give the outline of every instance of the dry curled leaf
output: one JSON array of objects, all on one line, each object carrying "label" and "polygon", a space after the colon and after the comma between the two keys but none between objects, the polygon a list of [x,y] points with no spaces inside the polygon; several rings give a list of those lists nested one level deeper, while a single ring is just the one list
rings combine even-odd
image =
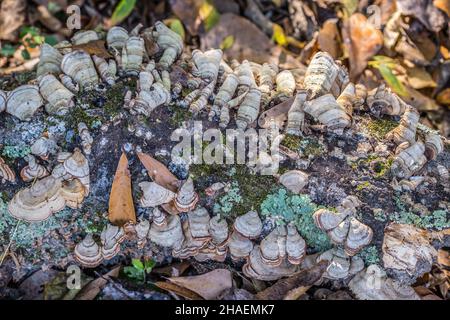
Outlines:
[{"label": "dry curled leaf", "polygon": [[73,50],[82,50],[90,54],[91,55],[95,55],[97,56],[105,59],[112,58],[112,56],[107,50],[105,46],[105,41],[103,40],[95,40],[84,44],[73,45]]},{"label": "dry curled leaf", "polygon": [[275,106],[269,109],[261,114],[258,119],[258,125],[263,128],[267,128],[271,121],[279,122],[283,122],[287,119],[287,115],[290,108],[294,100],[294,97],[292,97]]},{"label": "dry curled leaf", "polygon": [[340,37],[339,31],[337,25],[339,19],[327,19],[324,23],[319,31],[318,38],[318,42],[320,50],[328,52],[334,59],[338,59],[342,54],[341,50]]},{"label": "dry curled leaf", "polygon": [[316,282],[321,278],[326,269],[328,265],[327,261],[323,260],[318,263],[309,269],[306,269],[296,273],[289,277],[284,279],[279,280],[272,286],[258,293],[256,296],[257,299],[268,300],[292,299],[297,298],[303,294]]},{"label": "dry curled leaf", "polygon": [[136,217],[132,195],[131,184],[131,175],[128,166],[128,160],[124,152],[122,153],[117,167],[112,186],[109,201],[109,219],[112,224],[122,226],[129,222],[136,223]]},{"label": "dry curled leaf", "polygon": [[431,31],[438,32],[443,28],[446,22],[445,14],[438,9],[434,4],[433,6],[433,0],[397,0],[397,9],[404,15],[411,15],[417,18],[427,29]]},{"label": "dry curled leaf", "polygon": [[12,41],[16,40],[18,35],[17,30],[22,26],[25,21],[26,15],[26,0],[2,0],[0,7],[0,40],[8,40]]},{"label": "dry curled leaf", "polygon": [[120,266],[117,266],[110,271],[106,274],[97,278],[97,279],[93,280],[86,285],[79,291],[75,297],[75,300],[92,300],[100,293],[103,288],[108,282],[108,278],[116,278],[119,276]]},{"label": "dry curled leaf", "polygon": [[171,283],[183,288],[187,289],[195,293],[203,298],[207,300],[215,299],[224,291],[232,288],[232,275],[230,271],[226,269],[216,269],[212,271],[201,275],[194,276],[180,277],[172,277],[168,279]]},{"label": "dry curled leaf", "polygon": [[247,59],[259,63],[267,62],[270,58],[270,50],[274,45],[270,40],[261,30],[248,20],[246,19],[231,13],[226,13],[221,15],[218,23],[201,38],[201,49],[205,50],[208,48],[219,48],[224,39],[229,36],[233,36],[234,38],[233,46],[226,50],[225,55],[228,59],[236,59],[240,61]]},{"label": "dry curled leaf", "polygon": [[436,83],[432,78],[430,74],[423,68],[418,67],[414,67],[407,70],[407,79],[410,86],[415,89],[420,89],[430,87],[436,87]]},{"label": "dry curled leaf", "polygon": [[383,45],[383,36],[380,30],[376,29],[375,26],[370,23],[365,16],[359,13],[355,13],[344,23],[343,34],[344,43],[348,52],[350,69],[350,77],[354,80],[364,71],[370,58],[376,54],[380,50]]},{"label": "dry curled leaf", "polygon": [[170,282],[165,282],[159,281],[154,283],[157,287],[166,291],[171,292],[175,294],[183,297],[189,300],[202,300],[202,297],[196,293],[188,289]]},{"label": "dry curled leaf", "polygon": [[174,13],[183,23],[187,29],[190,34],[194,36],[198,34],[199,28],[202,22],[200,18],[199,13],[201,7],[204,0],[170,0],[171,9]]},{"label": "dry curled leaf", "polygon": [[139,159],[146,169],[150,178],[155,182],[160,185],[174,192],[177,192],[179,185],[179,181],[168,169],[165,165],[160,162],[149,155],[144,153],[138,152],[137,154]]}]

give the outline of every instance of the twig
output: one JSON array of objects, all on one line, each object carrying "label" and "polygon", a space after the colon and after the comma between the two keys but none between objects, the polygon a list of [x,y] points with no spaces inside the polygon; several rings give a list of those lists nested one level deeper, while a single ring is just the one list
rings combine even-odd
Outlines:
[{"label": "twig", "polygon": [[128,298],[132,300],[133,298],[122,288],[115,283],[109,276],[100,274],[99,272],[95,271],[94,274],[99,277],[106,280],[109,283],[115,288],[125,295]]},{"label": "twig", "polygon": [[8,244],[2,257],[0,261],[0,268],[12,244],[12,242],[17,231],[19,225],[22,220],[18,220],[18,221],[12,233],[11,235],[10,233],[10,239]]}]

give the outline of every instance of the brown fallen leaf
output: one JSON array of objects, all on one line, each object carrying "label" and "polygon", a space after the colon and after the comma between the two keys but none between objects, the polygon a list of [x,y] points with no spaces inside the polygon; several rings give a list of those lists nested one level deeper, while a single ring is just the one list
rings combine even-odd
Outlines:
[{"label": "brown fallen leaf", "polygon": [[294,100],[294,96],[273,107],[267,110],[260,115],[258,119],[258,125],[262,128],[267,128],[270,123],[271,119],[277,122],[284,122],[287,118],[287,114]]},{"label": "brown fallen leaf", "polygon": [[205,50],[209,48],[219,48],[226,37],[230,36],[234,37],[233,45],[225,51],[224,55],[229,59],[236,59],[240,61],[247,59],[259,63],[268,62],[271,56],[270,51],[274,46],[271,40],[255,25],[247,19],[231,13],[225,13],[220,16],[220,20],[214,27],[201,37],[201,49]]},{"label": "brown fallen leaf", "polygon": [[26,9],[27,5],[25,0],[2,0],[0,7],[0,40],[6,40],[13,41],[17,40],[18,34],[17,30],[24,24],[26,17]]},{"label": "brown fallen leaf", "polygon": [[[266,300],[280,300],[284,298],[297,298],[305,292],[316,282],[321,278],[326,269],[328,265],[328,261],[321,261],[309,269],[305,269],[298,272],[287,278],[281,279],[277,281],[274,285],[258,293],[256,296],[257,299]],[[295,290],[297,288],[301,289]]]},{"label": "brown fallen leaf", "polygon": [[434,6],[443,11],[450,17],[450,1],[446,0],[434,0],[433,3]]},{"label": "brown fallen leaf", "polygon": [[410,86],[415,89],[421,89],[429,87],[436,87],[436,83],[432,78],[430,74],[423,68],[417,67],[412,67],[414,68],[407,69],[407,80]]},{"label": "brown fallen leaf", "polygon": [[408,95],[401,98],[404,100],[404,101],[411,105],[415,107],[420,111],[436,111],[440,109],[441,108],[436,102],[436,101],[423,94],[419,91],[412,88],[408,86],[405,86],[406,90],[408,91]]},{"label": "brown fallen leaf", "polygon": [[152,273],[154,273],[170,277],[177,276],[181,276],[184,272],[186,269],[190,267],[190,263],[187,261],[181,261],[183,262],[168,265],[168,266],[161,267],[152,269]]},{"label": "brown fallen leaf", "polygon": [[447,88],[439,93],[436,98],[437,102],[444,105],[450,106],[450,88]]},{"label": "brown fallen leaf", "polygon": [[202,22],[200,17],[199,12],[204,0],[170,0],[170,5],[173,12],[183,23],[190,34],[194,36],[198,34],[199,28]]},{"label": "brown fallen leaf", "polygon": [[226,290],[230,289],[233,285],[232,280],[232,275],[230,271],[226,269],[216,269],[212,271],[204,274],[195,276],[179,277],[174,277],[168,278],[168,281],[178,286],[189,290],[197,294],[203,298],[209,300],[216,299],[220,294]]},{"label": "brown fallen leaf", "polygon": [[90,54],[91,55],[95,55],[102,58],[107,59],[112,58],[112,56],[107,50],[105,46],[105,41],[103,40],[95,40],[84,44],[74,45],[72,47],[73,50],[82,50]]},{"label": "brown fallen leaf", "polygon": [[300,286],[300,287],[293,289],[287,292],[283,299],[284,300],[297,300],[306,293],[306,291],[310,289],[312,287],[310,286]]},{"label": "brown fallen leaf", "polygon": [[153,181],[162,186],[174,192],[177,192],[180,185],[180,181],[170,172],[166,166],[154,158],[147,154],[141,152],[137,152],[138,157],[139,159],[146,169],[149,176]]},{"label": "brown fallen leaf", "polygon": [[64,27],[63,23],[58,19],[52,15],[52,14],[45,5],[39,5],[36,9],[38,13],[38,18],[41,23],[47,28],[54,32],[59,33],[67,37],[69,37],[70,36],[72,32],[68,29]]},{"label": "brown fallen leaf", "polygon": [[189,300],[202,300],[202,297],[196,293],[188,289],[170,282],[165,282],[159,281],[154,283],[155,286],[166,291],[171,292],[175,294],[183,297]]},{"label": "brown fallen leaf", "polygon": [[100,293],[103,288],[108,282],[108,278],[116,278],[119,276],[120,266],[117,266],[110,271],[106,274],[90,282],[86,285],[79,291],[75,297],[75,300],[92,300]]},{"label": "brown fallen leaf", "polygon": [[438,32],[445,26],[446,20],[444,12],[440,11],[437,7],[433,5],[433,0],[397,0],[397,9],[404,15],[411,15],[417,18],[427,29],[431,31]]},{"label": "brown fallen leaf", "polygon": [[127,223],[136,223],[136,217],[132,195],[131,184],[131,175],[128,166],[128,160],[124,152],[122,153],[117,167],[112,186],[109,201],[109,213],[108,217],[111,223],[115,225],[122,226]]},{"label": "brown fallen leaf", "polygon": [[338,59],[342,54],[341,45],[340,34],[337,25],[339,19],[327,19],[323,24],[320,30],[319,29],[318,40],[319,48],[323,51],[328,52],[334,59]]},{"label": "brown fallen leaf", "polygon": [[344,22],[344,27],[342,30],[344,42],[349,57],[350,73],[350,77],[354,82],[367,66],[367,62],[380,50],[383,45],[383,34],[371,24],[363,14],[358,13],[354,13],[349,19]]}]

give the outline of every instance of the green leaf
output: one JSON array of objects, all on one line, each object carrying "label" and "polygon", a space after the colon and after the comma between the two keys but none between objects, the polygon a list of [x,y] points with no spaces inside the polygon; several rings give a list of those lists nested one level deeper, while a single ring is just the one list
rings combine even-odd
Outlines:
[{"label": "green leaf", "polygon": [[175,32],[180,35],[183,40],[185,39],[185,31],[182,22],[178,19],[173,19],[170,23],[170,29],[174,31]]},{"label": "green leaf", "polygon": [[286,46],[288,42],[283,29],[281,26],[275,23],[273,25],[273,30],[272,39],[278,44],[282,46]]},{"label": "green leaf", "polygon": [[38,36],[40,33],[39,29],[35,27],[31,26],[25,26],[20,29],[19,36],[20,38],[24,38],[27,35],[29,35],[33,37],[36,36]]},{"label": "green leaf", "polygon": [[47,36],[45,36],[44,42],[52,46],[56,45],[58,42],[58,41],[55,36],[51,35]]},{"label": "green leaf", "polygon": [[144,270],[144,265],[141,260],[137,259],[132,259],[132,264],[134,267],[135,268],[140,270]]},{"label": "green leaf", "polygon": [[380,63],[377,68],[381,74],[384,79],[392,90],[396,93],[401,96],[408,96],[408,93],[406,89],[400,81],[393,73],[391,67],[383,63]]},{"label": "green leaf", "polygon": [[26,49],[22,50],[21,53],[22,57],[26,60],[29,60],[31,57],[29,53]]},{"label": "green leaf", "polygon": [[345,12],[349,18],[357,9],[358,7],[358,0],[341,0],[342,5],[344,6]]},{"label": "green leaf", "polygon": [[111,22],[114,26],[115,25],[121,22],[130,15],[134,8],[136,3],[136,0],[120,0],[119,4],[115,8],[111,18]]},{"label": "green leaf", "polygon": [[155,265],[156,265],[156,261],[153,260],[153,259],[152,259],[145,260],[145,264],[144,262],[145,267],[145,271],[146,273],[150,273]]},{"label": "green leaf", "polygon": [[16,46],[15,46],[11,44],[6,44],[1,47],[0,54],[1,56],[8,57],[13,56],[16,50]]},{"label": "green leaf", "polygon": [[228,35],[230,36],[225,37],[221,44],[220,43],[220,47],[223,51],[224,50],[231,48],[234,43],[234,39],[235,40],[233,35]]},{"label": "green leaf", "polygon": [[216,8],[208,1],[206,0],[201,6],[199,10],[199,14],[203,22],[206,31],[208,31],[214,27],[219,21],[220,19],[220,15]]}]

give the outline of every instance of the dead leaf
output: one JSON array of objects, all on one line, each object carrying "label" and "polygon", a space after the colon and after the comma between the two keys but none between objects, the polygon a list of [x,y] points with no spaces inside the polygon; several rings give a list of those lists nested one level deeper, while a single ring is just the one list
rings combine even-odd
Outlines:
[{"label": "dead leaf", "polygon": [[214,27],[201,37],[201,49],[205,50],[208,48],[218,48],[227,36],[233,36],[234,38],[233,46],[227,50],[224,54],[228,59],[236,59],[240,61],[247,59],[259,63],[267,62],[271,56],[270,51],[274,46],[270,39],[255,25],[246,19],[231,13],[225,13],[220,16],[220,20]]},{"label": "dead leaf", "polygon": [[406,96],[401,97],[404,101],[418,109],[420,111],[436,111],[440,109],[441,108],[436,102],[436,101],[423,94],[419,91],[405,85],[406,91],[407,89],[408,95]]},{"label": "dead leaf", "polygon": [[427,29],[434,32],[438,32],[445,26],[446,20],[444,13],[439,10],[438,8],[433,5],[433,0],[397,0],[397,9],[404,15],[411,15],[418,19]]},{"label": "dead leaf", "polygon": [[182,287],[170,282],[163,282],[159,281],[154,283],[157,287],[166,291],[174,293],[177,295],[181,296],[189,300],[202,300],[202,297],[196,293],[186,288]]},{"label": "dead leaf", "polygon": [[436,87],[436,83],[432,78],[430,74],[423,68],[418,67],[415,67],[407,69],[407,80],[410,86],[415,89],[420,89],[430,87]]},{"label": "dead leaf", "polygon": [[112,56],[107,50],[105,46],[105,41],[103,40],[95,40],[84,44],[74,45],[72,47],[73,50],[82,50],[91,55],[95,55],[102,58],[107,59],[112,58]]},{"label": "dead leaf", "polygon": [[287,118],[287,114],[294,100],[294,97],[293,97],[267,110],[260,115],[258,119],[258,124],[261,128],[265,128],[269,125],[271,120],[273,120],[276,122],[284,122]]},{"label": "dead leaf", "polygon": [[376,54],[380,50],[383,45],[383,36],[381,32],[368,22],[366,17],[359,13],[354,13],[348,20],[344,22],[344,28],[342,29],[343,35],[344,43],[348,52],[350,69],[350,76],[352,80],[356,80],[359,75],[364,71],[370,58]]},{"label": "dead leaf", "polygon": [[72,33],[69,29],[65,28],[62,22],[51,14],[51,13],[45,5],[39,5],[38,7],[37,5],[37,10],[39,17],[39,21],[47,28],[54,32],[59,33],[67,37],[69,37]]},{"label": "dead leaf", "polygon": [[318,35],[318,42],[320,50],[328,52],[334,59],[338,59],[342,53],[340,42],[340,36],[339,31],[337,25],[339,19],[329,19],[324,22],[321,28]]},{"label": "dead leaf", "polygon": [[6,40],[13,41],[17,40],[18,34],[17,30],[24,24],[26,17],[26,9],[27,5],[25,0],[2,0],[0,7],[0,40]]},{"label": "dead leaf", "polygon": [[172,277],[167,279],[171,282],[176,285],[194,292],[203,298],[207,300],[215,299],[223,292],[228,289],[232,288],[232,275],[230,271],[226,269],[216,269],[212,271],[201,275],[194,276],[180,277]]},{"label": "dead leaf", "polygon": [[186,270],[186,269],[190,267],[190,263],[187,261],[181,261],[183,262],[171,264],[167,266],[163,267],[157,268],[152,269],[152,273],[155,273],[160,275],[169,276],[167,277],[181,276]]},{"label": "dead leaf", "polygon": [[131,184],[131,176],[128,167],[128,160],[124,152],[122,153],[117,167],[112,186],[109,201],[109,215],[108,217],[110,222],[115,225],[122,226],[128,222],[136,223],[136,217],[132,195]]},{"label": "dead leaf", "polygon": [[172,174],[165,165],[160,162],[149,155],[141,152],[137,152],[138,157],[146,169],[149,176],[153,181],[162,186],[174,192],[177,192],[180,182],[177,177]]},{"label": "dead leaf", "polygon": [[92,300],[100,293],[103,288],[108,282],[109,277],[113,278],[117,278],[119,276],[120,266],[117,266],[110,271],[106,274],[90,282],[86,285],[79,291],[75,297],[75,300]]},{"label": "dead leaf", "polygon": [[[321,278],[326,269],[328,265],[328,261],[321,261],[309,269],[305,269],[298,272],[287,278],[281,279],[277,281],[274,285],[258,293],[256,296],[257,299],[266,300],[280,300],[284,298],[295,298],[297,295],[297,298],[305,292],[310,287]],[[293,291],[290,293],[288,292]]]},{"label": "dead leaf", "polygon": [[434,0],[433,3],[434,6],[443,11],[450,17],[450,1],[446,0]]},{"label": "dead leaf", "polygon": [[183,23],[191,35],[197,35],[202,21],[201,20],[199,15],[199,11],[204,1],[205,0],[169,0],[173,12]]},{"label": "dead leaf", "polygon": [[310,289],[312,287],[310,286],[300,286],[300,287],[293,289],[287,292],[283,299],[284,300],[297,300],[306,293],[306,291]]}]

